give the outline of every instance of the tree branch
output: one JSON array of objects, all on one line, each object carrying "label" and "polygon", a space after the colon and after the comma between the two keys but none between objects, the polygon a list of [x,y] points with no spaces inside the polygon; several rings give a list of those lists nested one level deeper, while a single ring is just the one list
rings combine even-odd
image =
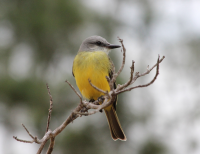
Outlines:
[{"label": "tree branch", "polygon": [[44,140],[41,144],[39,150],[38,148],[37,154],[41,154],[42,151],[47,141],[48,140]]},{"label": "tree branch", "polygon": [[48,117],[47,124],[46,132],[48,132],[50,123],[51,115],[51,114],[53,107],[53,101],[52,96],[50,92],[50,90],[48,84],[46,84],[48,92],[48,94],[50,98],[50,105]]},{"label": "tree branch", "polygon": [[53,150],[55,143],[55,137],[52,137],[50,141],[50,144],[48,150],[46,154],[51,154]]},{"label": "tree branch", "polygon": [[[140,72],[136,72],[134,77],[134,61],[132,61],[132,64],[130,68],[131,69],[130,74],[130,78],[126,83],[122,84],[118,84],[117,88],[115,90],[113,86],[116,81],[116,79],[122,71],[124,67],[125,63],[126,51],[125,47],[123,43],[123,40],[119,38],[119,42],[120,42],[122,46],[123,58],[121,66],[117,73],[115,73],[115,68],[113,64],[112,65],[113,76],[112,78],[106,77],[107,80],[110,86],[110,91],[105,91],[97,87],[91,83],[91,80],[88,80],[89,84],[96,90],[104,94],[104,95],[101,101],[101,99],[96,100],[92,103],[82,99],[82,97],[75,89],[66,79],[66,81],[79,98],[80,102],[63,123],[54,130],[52,132],[49,128],[53,106],[53,101],[52,96],[50,92],[49,86],[47,85],[48,94],[50,98],[50,104],[48,116],[47,123],[46,133],[44,135],[42,139],[37,139],[39,138],[33,136],[26,127],[22,124],[22,125],[28,134],[32,139],[31,141],[19,139],[15,136],[13,136],[14,139],[20,142],[27,143],[35,143],[40,144],[40,148],[38,150],[37,154],[41,153],[47,141],[50,140],[50,143],[46,154],[51,154],[53,150],[55,143],[55,137],[63,131],[67,125],[74,121],[75,119],[84,115],[86,116],[94,114],[107,107],[113,103],[118,94],[128,91],[130,91],[137,88],[146,87],[150,85],[155,82],[156,79],[159,74],[159,65],[163,60],[166,57],[162,56],[161,60],[159,55],[155,65],[149,69],[149,66],[147,66],[147,70],[144,73],[140,74],[138,73]],[[149,83],[141,85],[130,87],[129,86],[133,84],[138,78],[146,75],[150,73],[156,66],[156,73],[154,77]],[[87,112],[91,109],[95,109],[91,112]]]},{"label": "tree branch", "polygon": [[77,95],[80,99],[81,103],[82,101],[82,97],[81,96],[70,83],[70,82],[66,80],[65,83],[66,81],[69,85]]},{"label": "tree branch", "polygon": [[108,95],[108,91],[105,91],[99,88],[92,84],[90,79],[88,79],[89,82],[92,87],[98,91],[106,95]]},{"label": "tree branch", "polygon": [[[134,69],[134,65],[135,61],[132,61],[132,66],[130,67],[131,71],[130,74],[130,78],[128,82],[123,85],[118,85],[117,89],[120,90],[124,88],[125,87],[129,86],[133,80]],[[136,73],[136,75],[137,75],[137,74]]]},{"label": "tree branch", "polygon": [[[122,90],[117,92],[117,94],[118,94],[122,93],[126,91],[130,91],[137,88],[146,87],[152,84],[156,79],[159,73],[159,63],[162,62],[162,61],[164,58],[162,58],[162,60],[161,61],[159,60],[160,56],[158,56],[157,64],[153,66],[157,66],[156,73],[153,79],[148,83],[143,85],[139,85],[134,87],[129,88],[125,88]],[[136,73],[136,76],[137,78],[143,76],[145,75],[143,74],[148,74],[149,72],[149,70],[146,71],[148,72],[141,74],[143,75],[137,75]]]},{"label": "tree branch", "polygon": [[[116,81],[116,79],[122,71],[123,69],[125,64],[125,58],[126,58],[126,49],[125,49],[125,46],[124,47],[123,40],[118,37],[120,43],[121,43],[122,46],[122,50],[121,51],[123,52],[123,61],[122,61],[122,64],[120,68],[117,73],[113,72],[115,74],[113,75],[112,81],[111,81],[113,84]],[[115,68],[115,67],[114,68]],[[115,69],[114,70],[115,70]]]}]

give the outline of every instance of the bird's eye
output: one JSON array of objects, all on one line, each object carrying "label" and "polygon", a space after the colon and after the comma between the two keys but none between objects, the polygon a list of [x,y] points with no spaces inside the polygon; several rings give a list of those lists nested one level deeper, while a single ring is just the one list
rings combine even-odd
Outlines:
[{"label": "bird's eye", "polygon": [[103,45],[102,44],[102,42],[98,41],[95,43],[99,46]]}]

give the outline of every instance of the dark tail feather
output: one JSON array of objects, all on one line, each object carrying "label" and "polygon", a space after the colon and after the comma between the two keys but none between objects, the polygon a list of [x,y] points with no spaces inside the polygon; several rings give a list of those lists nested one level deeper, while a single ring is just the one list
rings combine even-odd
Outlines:
[{"label": "dark tail feather", "polygon": [[115,140],[119,139],[125,141],[126,141],[126,137],[122,129],[119,121],[115,110],[114,110],[112,106],[111,110],[105,110],[106,115],[109,125],[111,133],[111,135],[114,141]]}]

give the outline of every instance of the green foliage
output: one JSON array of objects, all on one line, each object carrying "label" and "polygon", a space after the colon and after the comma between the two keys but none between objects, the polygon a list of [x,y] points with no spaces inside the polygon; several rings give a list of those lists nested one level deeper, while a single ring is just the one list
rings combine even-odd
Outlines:
[{"label": "green foliage", "polygon": [[72,32],[76,30],[82,24],[84,19],[82,15],[84,8],[80,9],[78,8],[82,7],[78,1],[70,1],[68,2],[64,0],[52,1],[54,0],[46,1],[38,1],[40,0],[32,1],[26,1],[18,0],[16,1],[7,1],[5,6],[9,7],[8,11],[5,15],[5,17],[14,27],[14,31],[16,39],[16,43],[21,41],[29,43],[32,47],[36,49],[35,52],[36,60],[39,62],[50,62],[57,49],[60,44],[65,44],[67,46],[74,43],[70,39]]},{"label": "green foliage", "polygon": [[[91,154],[95,153],[100,154],[101,148],[102,147],[98,141],[99,140],[95,139],[95,136],[91,136],[91,134],[95,134],[94,129],[95,128],[90,125],[89,125],[83,129],[79,132],[69,131],[63,132],[65,133],[62,137],[58,144],[60,144],[57,146],[62,147],[60,146],[64,147],[63,149],[63,153],[67,152],[67,153],[71,154],[76,153],[84,153]],[[87,133],[90,132],[92,133]],[[83,133],[84,132],[86,133]]]},{"label": "green foliage", "polygon": [[[8,106],[13,107],[11,106],[27,102],[25,103],[28,103],[28,106],[37,108],[42,105],[43,107],[43,104],[36,102],[47,102],[48,100],[48,96],[44,97],[46,94],[46,90],[45,83],[40,81],[37,81],[29,79],[24,80],[20,81],[17,81],[11,78],[7,77],[5,78],[1,78],[0,83],[0,93],[1,101],[6,102]],[[48,106],[49,105],[45,106],[48,107]]]},{"label": "green foliage", "polygon": [[140,154],[165,154],[166,152],[166,150],[162,143],[158,142],[154,139],[150,139],[152,140],[147,141],[143,146],[140,151]]}]

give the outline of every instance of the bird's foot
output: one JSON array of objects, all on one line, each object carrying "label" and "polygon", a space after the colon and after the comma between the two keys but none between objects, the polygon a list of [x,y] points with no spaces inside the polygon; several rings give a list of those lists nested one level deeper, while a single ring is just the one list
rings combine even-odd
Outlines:
[{"label": "bird's foot", "polygon": [[103,95],[99,97],[98,100],[101,105],[105,99]]},{"label": "bird's foot", "polygon": [[89,102],[94,102],[95,100],[94,99],[90,99]]},{"label": "bird's foot", "polygon": [[[99,104],[102,104],[105,99],[103,95],[98,98]],[[98,111],[100,111],[102,114],[103,110],[102,109]]]}]

